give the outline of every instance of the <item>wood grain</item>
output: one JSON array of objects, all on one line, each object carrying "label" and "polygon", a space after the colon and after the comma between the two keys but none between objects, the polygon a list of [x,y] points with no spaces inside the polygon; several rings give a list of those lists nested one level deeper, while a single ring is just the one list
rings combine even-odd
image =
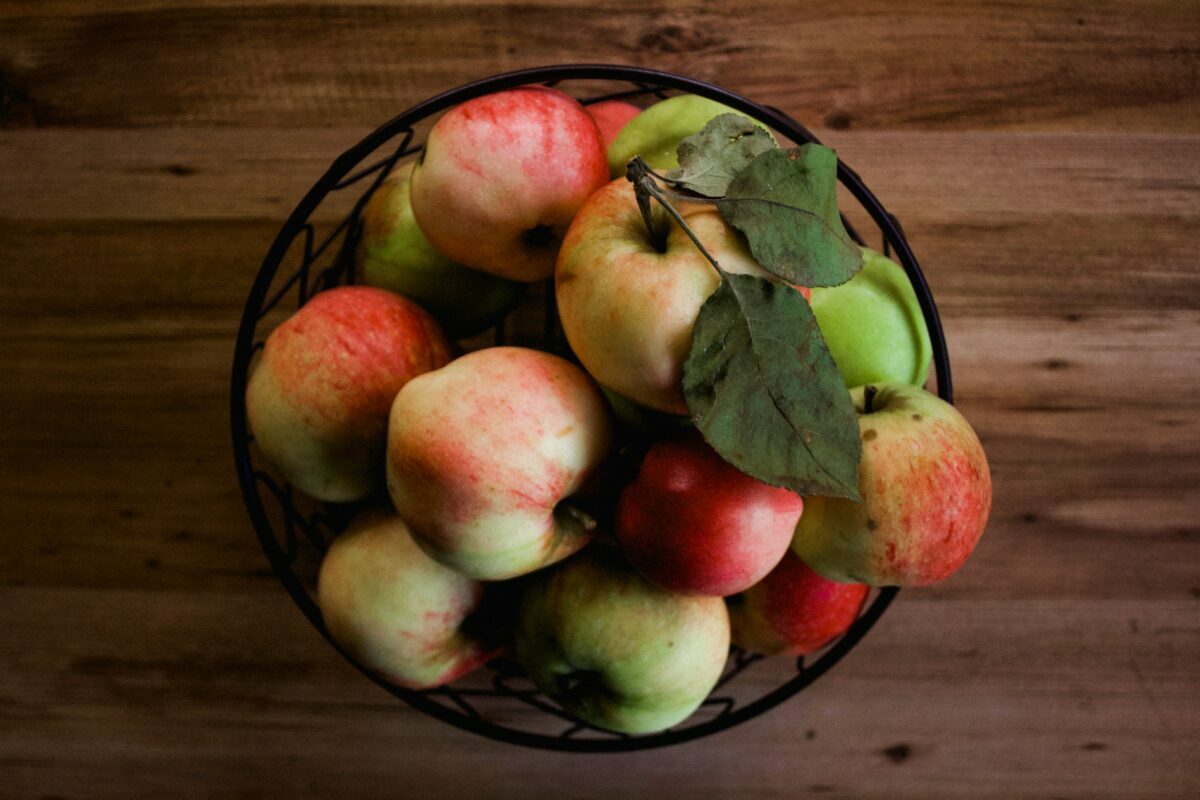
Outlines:
[{"label": "wood grain", "polygon": [[[1191,2],[827,4],[767,2],[747,9],[697,2],[579,4],[300,2],[6,1],[0,10],[0,472],[0,796],[22,798],[507,797],[1184,798],[1200,796],[1200,410],[1200,178],[1199,5]],[[508,747],[460,732],[398,704],[341,660],[298,614],[266,565],[242,507],[228,443],[228,385],[235,331],[249,284],[284,217],[334,158],[392,113],[433,92],[506,68],[568,60],[618,61],[676,69],[744,91],[811,122],[902,221],[935,293],[950,342],[958,404],[984,439],[995,479],[994,516],[975,556],[950,582],[903,595],[859,648],[796,700],[735,730],[675,749],[592,759]],[[319,212],[328,226],[353,198]],[[749,682],[772,686],[770,670]]]},{"label": "wood grain", "polygon": [[653,66],[711,80],[787,108],[808,121],[840,128],[964,128],[987,126],[1123,130],[1196,130],[1200,123],[1199,6],[1194,0],[1013,2],[925,0],[905,4],[903,11],[887,0],[841,4],[760,0],[749,14],[705,2],[648,3],[622,0],[597,4],[566,1],[518,7],[493,0],[384,4],[376,2],[137,3],[56,0],[0,6],[0,81],[4,124],[45,126],[266,125],[285,127],[355,123],[374,125],[418,100],[463,82],[502,71],[549,63],[608,62]]}]

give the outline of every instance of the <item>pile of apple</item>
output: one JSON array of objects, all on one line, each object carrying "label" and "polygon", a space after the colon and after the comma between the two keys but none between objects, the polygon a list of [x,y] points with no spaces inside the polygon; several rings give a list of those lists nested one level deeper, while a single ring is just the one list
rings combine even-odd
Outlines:
[{"label": "pile of apple", "polygon": [[[670,728],[694,712],[721,676],[731,644],[766,654],[808,654],[840,635],[856,618],[871,586],[918,586],[944,579],[962,565],[983,532],[992,496],[987,462],[976,435],[955,409],[924,389],[932,350],[915,295],[902,269],[881,254],[864,249],[861,270],[839,287],[798,289],[807,299],[855,409],[861,441],[857,499],[801,494],[748,476],[709,444],[693,422],[681,383],[697,314],[726,274],[765,275],[742,234],[704,202],[680,202],[677,215],[724,269],[720,275],[679,223],[662,215],[663,238],[655,242],[625,166],[637,155],[652,171],[676,168],[677,146],[730,109],[694,95],[675,96],[642,110],[618,100],[585,107],[560,90],[526,87],[479,97],[448,111],[434,124],[418,161],[399,169],[377,188],[363,212],[357,284],[322,291],[271,333],[250,379],[245,402],[258,450],[290,484],[318,501],[361,504],[365,509],[332,544],[319,570],[318,599],[329,632],[360,664],[405,687],[424,688],[449,683],[501,653],[512,653],[535,683],[573,716],[604,729],[637,734]],[[553,278],[561,323],[576,361],[529,348],[496,346],[459,355],[454,342],[487,329],[520,302],[525,284]]]}]

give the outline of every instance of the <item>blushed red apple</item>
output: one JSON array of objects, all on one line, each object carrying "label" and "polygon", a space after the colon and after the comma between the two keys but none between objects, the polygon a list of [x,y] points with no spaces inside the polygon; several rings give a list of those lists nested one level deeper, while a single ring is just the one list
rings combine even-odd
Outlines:
[{"label": "blushed red apple", "polygon": [[757,481],[726,462],[693,430],[681,436],[654,444],[648,451],[635,482],[624,489],[618,506],[616,532],[623,553],[636,570],[663,588],[679,593],[727,596],[744,591],[765,577],[786,553],[804,506],[801,498],[794,493]]},{"label": "blushed red apple", "polygon": [[874,585],[923,586],[945,579],[963,565],[981,537],[989,515],[992,491],[989,467],[981,443],[968,422],[953,406],[925,390],[901,382],[854,388],[851,393],[858,415],[863,450],[859,470],[860,502],[828,497],[809,497],[791,548],[817,572],[833,580]]},{"label": "blushed red apple", "polygon": [[433,125],[411,179],[412,210],[423,233],[436,248],[457,263],[512,280],[529,282],[551,277],[562,236],[587,197],[608,181],[607,159],[597,124],[575,99],[558,90],[537,85],[484,95],[450,109]]},{"label": "blushed red apple", "polygon": [[500,626],[472,625],[481,612],[485,591],[484,584],[447,568],[428,556],[413,539],[405,522],[395,515],[371,510],[360,515],[333,543],[322,562],[318,578],[318,603],[331,636],[362,665],[396,683],[412,688],[424,688],[446,684],[482,665],[500,650]]},{"label": "blushed red apple", "polygon": [[397,392],[411,378],[448,363],[451,349],[435,320],[413,302],[380,288],[345,286],[319,293],[268,335],[261,358],[249,379],[246,397],[247,418],[257,446],[288,482],[318,500],[345,502],[364,498],[383,483],[383,456],[389,408]]},{"label": "blushed red apple", "polygon": [[500,580],[521,575],[563,559],[584,546],[593,536],[595,521],[572,506],[569,499],[598,467],[607,453],[611,433],[607,406],[598,388],[582,370],[566,360],[544,352],[516,347],[494,347],[470,353],[409,383],[396,395],[390,416],[386,463],[388,488],[392,501],[423,547],[439,561],[478,579]]},{"label": "blushed red apple", "polygon": [[584,107],[595,121],[600,131],[603,143],[606,148],[610,146],[624,126],[641,112],[641,108],[623,100],[611,99],[588,105]]},{"label": "blushed red apple", "polygon": [[866,585],[832,581],[817,574],[792,552],[787,552],[779,563],[764,579],[741,594],[728,599],[734,643],[744,649],[768,655],[804,655],[815,651],[846,631],[856,618],[869,591]]}]

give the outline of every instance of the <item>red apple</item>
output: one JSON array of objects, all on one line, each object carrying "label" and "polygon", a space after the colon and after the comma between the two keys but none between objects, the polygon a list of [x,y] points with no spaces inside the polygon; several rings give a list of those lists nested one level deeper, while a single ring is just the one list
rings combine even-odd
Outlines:
[{"label": "red apple", "polygon": [[473,625],[485,612],[484,585],[433,560],[414,541],[405,523],[398,516],[372,510],[361,514],[332,544],[322,563],[318,578],[318,600],[326,626],[334,639],[362,665],[392,681],[413,689],[443,685],[477,668],[498,652],[502,636],[495,622]]},{"label": "red apple", "polygon": [[899,382],[851,389],[864,447],[859,469],[859,502],[829,497],[810,497],[792,545],[793,550],[821,575],[834,580],[878,585],[921,586],[942,580],[959,569],[976,546],[988,519],[992,494],[989,468],[981,443],[967,421],[954,407],[923,389]]},{"label": "red apple", "polygon": [[412,302],[390,292],[372,287],[346,286],[320,292],[271,333],[247,386],[246,415],[257,446],[288,482],[315,499],[343,502],[365,498],[383,482],[383,457],[389,409],[397,392],[413,377],[446,364],[451,348],[434,319]]},{"label": "red apple", "polygon": [[431,129],[411,181],[411,204],[417,223],[432,245],[455,262],[512,280],[531,282],[552,276],[562,235],[588,196],[608,181],[607,159],[597,125],[575,98],[548,87],[530,86],[487,95],[466,102],[446,112]]},{"label": "red apple", "polygon": [[641,574],[670,591],[726,597],[745,590],[765,577],[786,552],[803,508],[803,500],[792,492],[760,482],[727,463],[693,430],[678,438],[659,442],[650,448],[635,482],[625,489],[618,505],[616,534],[627,559]]},{"label": "red apple", "polygon": [[594,119],[601,133],[603,143],[606,148],[610,146],[622,128],[632,119],[640,113],[642,109],[626,101],[614,99],[592,104],[584,107]]},{"label": "red apple", "polygon": [[866,585],[835,582],[820,576],[793,553],[788,552],[774,569],[760,582],[728,601],[733,629],[733,642],[746,650],[771,655],[783,654],[802,655],[813,652],[844,632],[856,619],[869,590]]}]

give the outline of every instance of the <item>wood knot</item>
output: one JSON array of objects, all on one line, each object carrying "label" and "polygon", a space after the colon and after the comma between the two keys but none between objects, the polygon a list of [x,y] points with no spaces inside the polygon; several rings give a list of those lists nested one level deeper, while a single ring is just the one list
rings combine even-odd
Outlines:
[{"label": "wood knot", "polygon": [[37,109],[28,92],[22,87],[16,85],[9,75],[0,73],[0,128],[21,128],[38,127],[40,123]]},{"label": "wood knot", "polygon": [[845,130],[850,128],[852,124],[852,118],[848,113],[841,111],[836,111],[829,114],[825,119],[826,126],[834,130]]},{"label": "wood knot", "polygon": [[655,54],[694,53],[721,44],[720,39],[696,27],[677,23],[667,23],[644,32],[637,41],[637,50]]}]

